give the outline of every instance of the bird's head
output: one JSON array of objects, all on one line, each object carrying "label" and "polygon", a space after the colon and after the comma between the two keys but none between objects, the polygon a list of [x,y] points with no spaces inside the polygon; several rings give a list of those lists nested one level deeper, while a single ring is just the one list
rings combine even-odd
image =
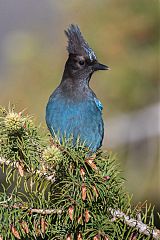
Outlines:
[{"label": "bird's head", "polygon": [[72,77],[78,79],[83,79],[89,81],[90,78],[93,73],[98,70],[109,70],[109,67],[105,65],[99,63],[95,54],[93,50],[89,46],[88,44],[83,37],[78,26],[72,24],[66,31],[65,29],[65,33],[68,39],[68,44],[67,48],[69,55],[69,57],[66,63],[65,67],[70,77]]}]

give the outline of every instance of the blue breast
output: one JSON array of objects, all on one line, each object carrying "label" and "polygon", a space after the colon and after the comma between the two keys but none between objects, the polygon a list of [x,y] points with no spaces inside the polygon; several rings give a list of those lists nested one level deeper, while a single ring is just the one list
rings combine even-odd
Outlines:
[{"label": "blue breast", "polygon": [[62,138],[65,134],[68,139],[73,134],[73,144],[75,143],[78,137],[80,137],[81,141],[86,143],[84,144],[93,151],[96,151],[100,147],[102,143],[104,131],[103,127],[103,123],[101,109],[102,111],[102,106],[99,100],[95,98],[91,98],[79,101],[74,101],[71,99],[63,98],[58,95],[51,98],[48,103],[46,109],[46,122],[48,127],[50,131],[53,136],[58,134],[60,138],[60,141],[62,141]]}]

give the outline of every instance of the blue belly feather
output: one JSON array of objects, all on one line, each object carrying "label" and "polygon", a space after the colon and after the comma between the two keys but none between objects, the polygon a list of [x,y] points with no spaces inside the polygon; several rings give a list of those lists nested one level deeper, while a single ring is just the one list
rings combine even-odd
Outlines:
[{"label": "blue belly feather", "polygon": [[73,134],[73,145],[80,136],[81,142],[85,142],[85,145],[90,148],[94,152],[101,146],[103,138],[103,123],[101,109],[102,111],[102,106],[99,100],[95,98],[82,100],[77,102],[70,99],[63,98],[58,96],[54,96],[54,98],[50,98],[46,108],[46,122],[49,129],[52,135],[59,135],[60,141],[62,141],[62,139],[65,135],[67,139]]}]

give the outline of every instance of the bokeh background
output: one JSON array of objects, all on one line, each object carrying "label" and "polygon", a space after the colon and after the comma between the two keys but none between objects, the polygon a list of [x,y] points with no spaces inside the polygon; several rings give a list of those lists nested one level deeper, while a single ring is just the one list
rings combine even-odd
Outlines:
[{"label": "bokeh background", "polygon": [[159,0],[94,0],[90,1],[82,0],[45,0],[0,0],[0,103],[7,107],[9,102],[15,104],[17,112],[23,109],[35,117],[37,123],[41,123],[47,132],[44,119],[46,103],[50,94],[60,81],[67,56],[66,47],[66,39],[63,31],[72,23],[78,24],[85,37],[96,53],[101,62],[111,67],[111,71],[97,73],[92,77],[91,85],[104,106],[105,136],[103,148],[116,153],[121,166],[122,174],[126,179],[126,188],[133,196],[134,203],[147,200],[160,209],[160,121],[160,110],[158,68],[158,47],[159,43],[158,32],[160,27],[158,12]]}]

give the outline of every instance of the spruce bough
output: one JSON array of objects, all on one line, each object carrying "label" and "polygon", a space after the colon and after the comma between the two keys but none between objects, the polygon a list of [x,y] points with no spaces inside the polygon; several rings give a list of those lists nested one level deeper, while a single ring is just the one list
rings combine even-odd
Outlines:
[{"label": "spruce bough", "polygon": [[130,197],[124,187],[124,181],[120,174],[118,165],[113,154],[107,153],[100,150],[90,157],[88,149],[78,140],[73,148],[71,139],[66,142],[65,137],[62,144],[59,143],[58,138],[53,139],[46,135],[40,128],[35,126],[32,118],[25,116],[22,112],[16,113],[13,108],[8,110],[1,107],[0,112],[0,165],[5,177],[5,182],[1,183],[0,202],[0,239],[55,239],[59,240],[64,239],[70,240],[71,239],[105,239],[159,239],[160,235],[159,230],[154,227],[153,208],[149,205],[140,205],[136,208],[132,210]]}]

